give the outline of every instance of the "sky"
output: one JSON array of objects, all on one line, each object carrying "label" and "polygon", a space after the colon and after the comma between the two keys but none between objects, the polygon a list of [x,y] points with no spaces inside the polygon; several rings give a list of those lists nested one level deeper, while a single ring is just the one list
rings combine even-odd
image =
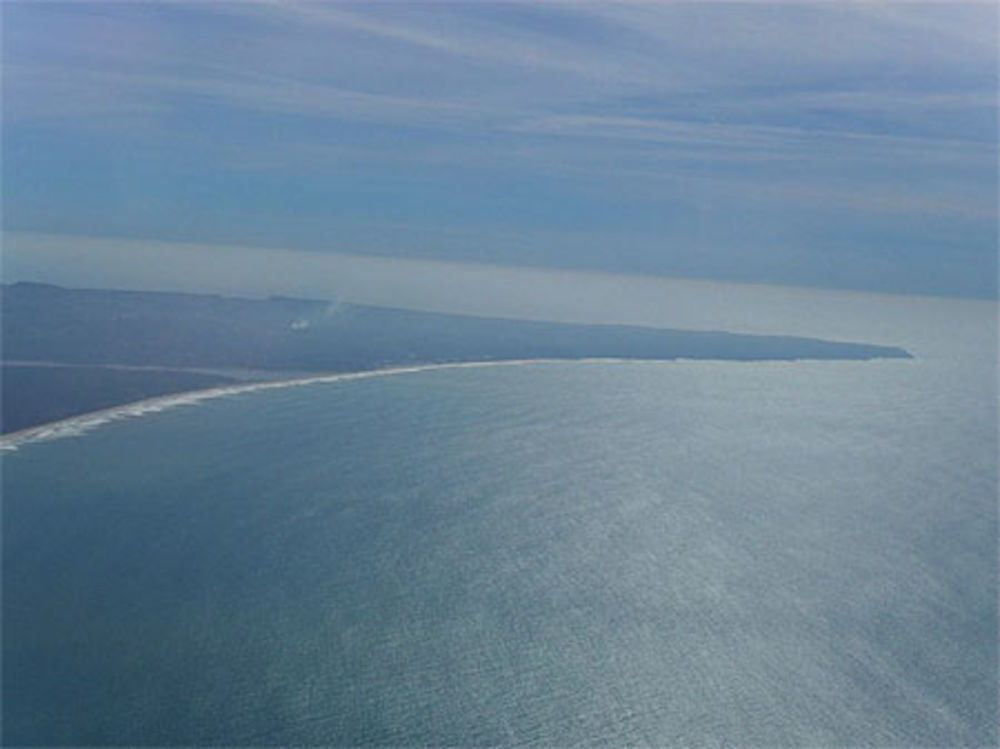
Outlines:
[{"label": "sky", "polygon": [[[51,248],[75,237],[151,242],[172,277],[197,273],[189,247],[271,247],[294,266],[305,253],[327,253],[905,293],[995,298],[997,291],[997,6],[993,3],[881,3],[343,2],[25,2],[3,1],[3,224],[8,246],[30,256],[32,241]],[[113,261],[152,275],[147,253],[121,251]],[[106,253],[94,252],[87,278],[113,277]]]}]

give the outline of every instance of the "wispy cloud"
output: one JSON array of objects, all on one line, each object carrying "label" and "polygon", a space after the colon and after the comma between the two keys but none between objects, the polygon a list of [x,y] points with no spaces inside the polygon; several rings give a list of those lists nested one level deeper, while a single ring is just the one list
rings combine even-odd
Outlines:
[{"label": "wispy cloud", "polygon": [[[319,244],[324,224],[334,226],[349,213],[392,228],[419,216],[425,251],[480,232],[532,233],[557,256],[560,236],[573,246],[572,217],[608,232],[629,231],[631,247],[704,244],[707,227],[732,244],[745,226],[796,225],[795,241],[826,247],[854,240],[849,216],[878,217],[887,254],[912,259],[906,243],[927,244],[922,221],[988,246],[996,232],[982,228],[996,212],[996,7],[991,4],[669,3],[320,3],[263,1],[231,3],[10,4],[5,6],[4,111],[8,220],[25,228],[50,230],[39,221],[119,226],[116,202],[144,198],[129,227],[148,215],[152,235],[172,222],[166,211],[195,212],[202,218],[175,223],[198,227],[251,194],[255,208],[239,220],[264,225],[298,221]],[[587,256],[597,267],[615,267],[621,256],[594,246]],[[522,258],[496,245],[495,260]],[[757,249],[774,237],[746,238]],[[203,207],[206,199],[222,201],[214,212]]]},{"label": "wispy cloud", "polygon": [[[387,20],[384,15],[373,15],[371,6],[362,12],[349,10],[350,5],[331,5],[294,1],[258,3],[254,7],[313,30],[320,28],[339,31],[348,31],[450,57],[460,62],[509,67],[530,73],[545,71],[569,74],[587,79],[613,81],[620,83],[650,83],[653,79],[639,67],[629,64],[627,52],[614,55],[594,54],[593,47],[574,39],[482,22],[457,14],[460,21],[456,29],[452,22],[456,17],[447,6],[433,6],[430,14],[425,7],[407,16],[409,21]],[[432,23],[444,16],[451,16],[437,29],[419,21],[429,17]],[[558,4],[551,4],[550,12],[565,12]],[[584,5],[571,11],[578,15],[587,11]],[[657,81],[661,86],[669,82],[661,78]]]}]

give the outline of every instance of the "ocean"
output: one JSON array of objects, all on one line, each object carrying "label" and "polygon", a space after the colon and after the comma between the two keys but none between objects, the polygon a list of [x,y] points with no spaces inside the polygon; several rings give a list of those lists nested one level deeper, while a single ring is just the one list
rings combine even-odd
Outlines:
[{"label": "ocean", "polygon": [[996,304],[916,298],[781,292],[807,301],[782,329],[755,306],[728,328],[904,345],[915,359],[864,362],[539,362],[486,367],[447,367],[181,397],[3,443],[3,740],[5,745],[280,745],[996,746],[998,549]]}]

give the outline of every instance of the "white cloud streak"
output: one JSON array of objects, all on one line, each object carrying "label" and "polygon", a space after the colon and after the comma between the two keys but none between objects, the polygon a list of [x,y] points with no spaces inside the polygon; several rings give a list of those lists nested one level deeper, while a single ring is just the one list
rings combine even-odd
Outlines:
[{"label": "white cloud streak", "polygon": [[[4,124],[10,133],[58,132],[132,144],[134,157],[154,161],[167,152],[194,173],[305,175],[339,185],[366,178],[447,186],[460,199],[467,185],[486,191],[494,184],[549,185],[558,199],[559,190],[629,208],[690,201],[693,191],[728,209],[831,211],[898,218],[901,233],[907,219],[931,216],[980,222],[996,217],[996,7],[989,5],[775,3],[674,3],[408,4],[271,2],[230,3],[108,4],[97,14],[87,2],[62,6],[14,4],[8,10],[4,69]],[[289,138],[279,128],[288,120],[296,124]]]}]

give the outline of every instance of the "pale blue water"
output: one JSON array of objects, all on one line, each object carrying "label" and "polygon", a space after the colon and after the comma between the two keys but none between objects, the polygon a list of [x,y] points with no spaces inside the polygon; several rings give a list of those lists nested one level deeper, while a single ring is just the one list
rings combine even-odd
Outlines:
[{"label": "pale blue water", "polygon": [[3,458],[3,685],[5,745],[381,745],[985,746],[997,741],[997,458],[994,306],[952,302],[953,318],[920,317],[923,301],[875,339],[910,347],[914,361],[759,363],[568,363],[428,372],[245,394],[104,425],[81,437],[25,445]]}]

